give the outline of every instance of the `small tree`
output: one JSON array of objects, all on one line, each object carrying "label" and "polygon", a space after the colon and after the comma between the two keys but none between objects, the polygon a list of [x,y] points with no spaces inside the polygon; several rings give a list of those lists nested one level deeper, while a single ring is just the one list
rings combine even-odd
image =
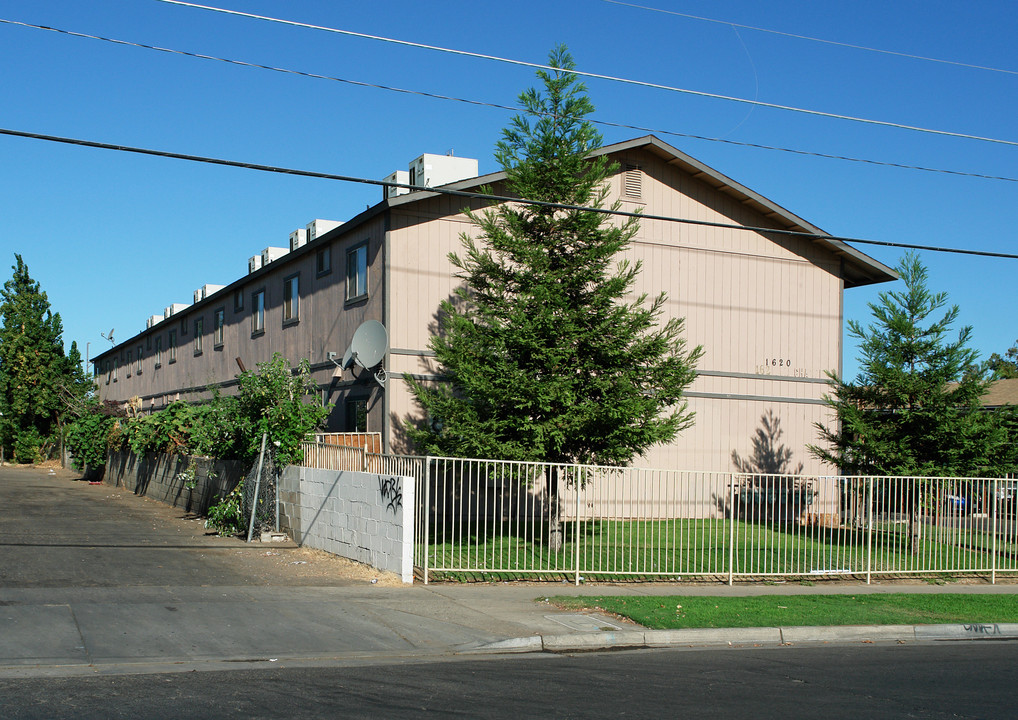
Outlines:
[{"label": "small tree", "polygon": [[15,447],[18,462],[30,462],[36,459],[43,443],[52,439],[58,427],[62,409],[61,388],[68,384],[69,363],[64,354],[62,340],[62,325],[59,314],[52,313],[46,294],[32,278],[21,256],[15,255],[14,273],[0,292],[0,414],[0,447]]},{"label": "small tree", "polygon": [[[440,332],[430,340],[447,382],[426,386],[410,381],[412,391],[432,422],[407,426],[408,434],[422,452],[457,456],[569,463],[626,464],[651,445],[671,440],[694,420],[681,396],[693,379],[701,348],[687,350],[682,336],[683,320],[672,319],[658,326],[665,298],[663,294],[648,303],[645,296],[629,297],[641,265],[619,260],[639,228],[635,218],[618,224],[600,212],[575,207],[603,207],[609,192],[609,180],[619,169],[605,156],[590,156],[602,140],[586,117],[594,108],[573,70],[573,60],[563,47],[550,53],[551,72],[539,71],[543,92],[531,88],[519,97],[528,115],[513,118],[494,154],[506,175],[506,191],[521,198],[567,206],[563,208],[505,203],[479,213],[467,213],[479,231],[479,239],[463,234],[463,255],[449,255],[464,285],[440,308]],[[550,503],[557,506],[557,473],[551,473]]]},{"label": "small tree", "polygon": [[897,268],[905,285],[905,292],[881,292],[878,303],[870,305],[875,322],[866,328],[855,321],[848,321],[849,334],[861,341],[861,371],[852,383],[829,373],[832,392],[825,401],[837,414],[839,426],[816,425],[826,446],[810,446],[815,456],[833,464],[847,474],[972,476],[996,469],[1004,439],[991,414],[982,411],[980,400],[989,385],[978,370],[976,352],[968,347],[972,327],[963,327],[954,342],[946,338],[960,311],[956,304],[937,317],[947,304],[947,293],[931,293],[927,287],[927,271],[915,254],[908,253]]},{"label": "small tree", "polygon": [[992,380],[1009,379],[1018,378],[1018,340],[1014,345],[1005,352],[1004,357],[997,353],[993,353],[983,364],[983,370],[988,373]]},{"label": "small tree", "polygon": [[242,457],[253,458],[258,454],[263,433],[268,433],[269,440],[279,444],[275,454],[278,465],[297,464],[304,458],[300,445],[313,431],[321,428],[332,407],[306,402],[304,398],[317,392],[317,387],[312,378],[308,361],[302,358],[295,371],[281,354],[275,353],[271,361],[258,364],[256,372],[244,371],[238,377],[239,386],[237,398],[238,421],[243,441],[237,451]]},{"label": "small tree", "polygon": [[[897,269],[905,286],[904,292],[881,292],[878,303],[870,305],[875,321],[867,327],[849,320],[849,334],[861,341],[860,375],[851,383],[830,372],[831,393],[824,400],[837,416],[837,426],[816,425],[824,445],[809,446],[813,455],[840,468],[843,473],[857,475],[928,476],[972,476],[1000,471],[1001,463],[1007,462],[1007,434],[998,417],[981,409],[980,400],[988,385],[978,367],[976,352],[968,347],[972,328],[964,326],[953,341],[947,337],[959,314],[958,306],[947,307],[947,293],[932,293],[927,287],[927,271],[915,253],[905,254]],[[919,523],[915,515],[922,491],[922,483],[914,483],[901,501],[912,518],[912,540],[919,540]]]}]

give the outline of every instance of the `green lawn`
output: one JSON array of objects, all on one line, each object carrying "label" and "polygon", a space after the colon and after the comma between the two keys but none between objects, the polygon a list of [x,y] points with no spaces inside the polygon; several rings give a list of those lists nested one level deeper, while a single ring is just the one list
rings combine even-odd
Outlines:
[{"label": "green lawn", "polygon": [[1018,622],[1018,596],[1007,594],[972,595],[964,594],[903,594],[884,594],[732,597],[646,596],[590,596],[586,597],[558,596],[547,598],[551,603],[564,609],[595,608],[626,617],[645,627],[656,629],[858,625],[1010,623]]},{"label": "green lawn", "polygon": [[871,547],[865,531],[846,528],[799,527],[793,524],[776,526],[718,519],[677,519],[654,521],[625,521],[603,520],[564,524],[564,545],[558,553],[549,550],[545,528],[538,527],[529,534],[496,530],[465,537],[448,528],[434,533],[427,548],[429,566],[435,578],[469,575],[502,580],[534,574],[574,574],[579,560],[580,574],[589,580],[619,577],[674,579],[695,576],[727,576],[730,565],[736,576],[865,574],[868,561],[871,571],[916,574],[940,572],[986,572],[992,565],[999,571],[1018,570],[1018,555],[1013,544],[998,540],[995,556],[990,534],[975,530],[946,530],[928,526],[917,549],[913,552],[907,526],[900,524],[876,525]]}]

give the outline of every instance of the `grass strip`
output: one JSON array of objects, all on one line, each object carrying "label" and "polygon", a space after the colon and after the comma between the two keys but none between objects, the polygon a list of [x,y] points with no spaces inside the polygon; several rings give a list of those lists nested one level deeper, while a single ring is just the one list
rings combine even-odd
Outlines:
[{"label": "grass strip", "polygon": [[564,609],[596,609],[625,617],[645,627],[653,629],[869,625],[897,625],[997,623],[1018,623],[1018,596],[1007,594],[972,595],[968,594],[899,594],[819,595],[771,595],[750,597],[664,596],[555,596],[547,599],[550,603]]}]

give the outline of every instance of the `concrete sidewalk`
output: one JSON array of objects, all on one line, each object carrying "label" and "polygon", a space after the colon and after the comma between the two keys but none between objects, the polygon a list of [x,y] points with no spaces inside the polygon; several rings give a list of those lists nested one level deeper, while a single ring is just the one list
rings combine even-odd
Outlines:
[{"label": "concrete sidewalk", "polygon": [[309,553],[289,543],[253,544],[206,535],[201,522],[164,505],[105,486],[89,486],[68,473],[2,467],[0,475],[0,676],[137,672],[329,663],[401,662],[487,653],[567,652],[640,647],[768,646],[828,642],[920,642],[954,639],[1018,639],[1018,626],[920,626],[651,631],[598,612],[565,612],[541,600],[549,595],[666,594],[721,596],[902,592],[958,592],[1014,594],[1015,585],[953,584],[948,588],[928,584],[798,583],[729,586],[718,584],[636,584],[580,586],[561,583],[401,586],[362,567],[319,553]]}]

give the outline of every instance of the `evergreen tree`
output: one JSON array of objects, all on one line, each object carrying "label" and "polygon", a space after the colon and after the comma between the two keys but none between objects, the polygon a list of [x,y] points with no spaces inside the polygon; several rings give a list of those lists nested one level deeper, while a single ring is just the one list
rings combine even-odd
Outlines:
[{"label": "evergreen tree", "polygon": [[27,266],[20,255],[15,255],[14,273],[0,292],[0,429],[0,446],[14,449],[14,456],[20,463],[35,460],[40,447],[48,440],[53,440],[62,406],[60,389],[65,383],[68,370],[68,360],[64,355],[62,341],[62,325],[59,315],[52,313],[46,294],[30,276]]},{"label": "evergreen tree", "polygon": [[567,51],[560,47],[549,56],[553,72],[538,71],[544,90],[529,89],[519,97],[527,115],[515,117],[497,144],[495,157],[505,172],[507,194],[570,208],[503,204],[469,216],[479,231],[479,239],[462,235],[463,255],[449,255],[464,285],[440,309],[440,331],[430,342],[447,382],[425,385],[411,381],[412,390],[431,421],[425,427],[408,424],[406,430],[421,452],[456,456],[572,463],[625,464],[651,445],[668,441],[694,421],[681,395],[694,378],[701,348],[686,350],[680,319],[658,324],[665,298],[628,297],[641,265],[619,260],[639,228],[635,218],[619,224],[602,213],[570,207],[603,207],[616,166],[606,156],[590,157],[602,140],[585,116],[594,110]]},{"label": "evergreen tree", "polygon": [[1018,340],[1014,345],[1006,351],[1004,357],[997,353],[993,353],[983,364],[983,370],[988,373],[993,380],[1018,378]]},{"label": "evergreen tree", "polygon": [[1007,435],[998,415],[982,410],[980,400],[988,387],[976,361],[976,352],[968,347],[972,328],[962,328],[953,342],[947,337],[960,312],[956,305],[944,310],[948,295],[927,290],[927,271],[915,254],[909,252],[897,266],[906,290],[880,293],[879,302],[870,306],[875,322],[865,328],[856,321],[848,322],[849,333],[861,341],[861,372],[853,383],[830,374],[831,395],[826,397],[827,404],[837,413],[838,426],[816,425],[826,447],[810,446],[813,455],[839,467],[845,474],[872,475],[970,476],[1001,472],[1006,461]]}]

